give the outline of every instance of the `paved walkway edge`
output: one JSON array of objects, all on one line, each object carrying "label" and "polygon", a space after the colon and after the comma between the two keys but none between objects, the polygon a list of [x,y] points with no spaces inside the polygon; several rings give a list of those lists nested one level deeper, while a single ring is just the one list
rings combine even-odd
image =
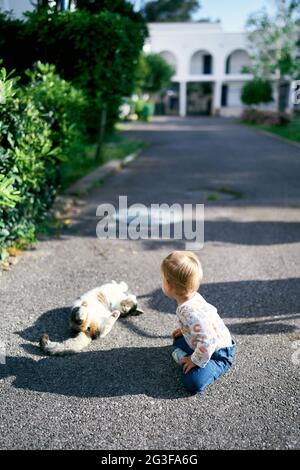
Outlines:
[{"label": "paved walkway edge", "polygon": [[63,193],[63,195],[72,195],[78,196],[87,194],[91,190],[96,186],[102,182],[108,176],[114,172],[118,171],[129,164],[137,158],[142,149],[140,149],[133,153],[128,155],[122,159],[115,159],[111,160],[90,173],[81,178],[66,189]]}]

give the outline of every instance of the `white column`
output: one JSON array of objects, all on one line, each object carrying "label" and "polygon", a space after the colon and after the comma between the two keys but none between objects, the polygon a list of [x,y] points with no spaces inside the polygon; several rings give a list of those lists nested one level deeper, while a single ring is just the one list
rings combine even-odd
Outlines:
[{"label": "white column", "polygon": [[214,115],[218,115],[220,113],[221,105],[222,87],[222,82],[220,81],[216,81],[214,84],[214,88],[213,107],[213,113]]},{"label": "white column", "polygon": [[289,86],[288,103],[287,108],[289,113],[293,113],[294,108],[293,97],[293,92],[294,90],[292,86],[293,85],[293,81],[291,79]]},{"label": "white column", "polygon": [[179,115],[185,118],[187,109],[186,110],[187,93],[187,89],[186,82],[180,82],[179,93]]}]

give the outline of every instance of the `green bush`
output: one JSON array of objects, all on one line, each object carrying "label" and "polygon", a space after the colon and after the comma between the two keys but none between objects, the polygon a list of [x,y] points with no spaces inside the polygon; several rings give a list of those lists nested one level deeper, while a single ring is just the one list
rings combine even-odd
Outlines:
[{"label": "green bush", "polygon": [[272,92],[272,86],[270,81],[261,79],[260,78],[256,78],[251,81],[246,83],[242,88],[241,99],[243,103],[250,106],[262,103],[268,103],[273,101]]},{"label": "green bush", "polygon": [[109,132],[118,118],[118,110],[123,96],[130,96],[134,88],[135,72],[147,32],[146,24],[142,21],[140,16],[128,17],[115,12],[105,11],[93,14],[85,10],[72,12],[49,12],[43,10],[27,13],[27,21],[15,20],[0,14],[0,29],[6,31],[6,36],[0,34],[0,55],[3,59],[4,66],[15,68],[23,80],[23,73],[26,68],[31,68],[34,63],[38,61],[54,64],[59,75],[85,91],[89,101],[89,110],[86,114],[90,132],[96,135],[99,129],[101,109],[104,103],[107,108],[107,128]]},{"label": "green bush", "polygon": [[59,149],[61,158],[71,158],[73,152],[84,140],[86,133],[85,116],[88,106],[88,102],[82,90],[77,89],[68,82],[55,73],[55,66],[38,62],[34,66],[34,71],[27,70],[26,75],[30,78],[30,82],[26,87],[26,93],[35,103],[41,114],[51,128],[51,138],[54,145]]},{"label": "green bush", "polygon": [[154,105],[153,103],[140,98],[141,99],[135,100],[137,101],[130,99],[129,101],[130,107],[131,105],[132,114],[136,114],[137,115],[139,120],[148,121],[153,114],[154,112]]},{"label": "green bush", "polygon": [[18,239],[34,240],[35,224],[40,219],[52,201],[55,193],[56,181],[56,167],[57,149],[53,147],[51,139],[51,130],[49,125],[42,117],[33,100],[22,89],[17,87],[17,79],[6,77],[6,69],[2,68],[0,78],[2,85],[2,103],[0,107],[0,167],[2,194],[0,206],[0,250],[2,254],[4,246],[9,244]]},{"label": "green bush", "polygon": [[25,22],[18,19],[15,19],[7,14],[0,10],[0,56],[4,61],[5,68],[10,71],[17,69],[18,73],[19,73],[32,65],[33,50],[25,36]]},{"label": "green bush", "polygon": [[60,183],[60,164],[63,159],[71,158],[72,140],[75,136],[78,142],[81,135],[80,127],[76,127],[80,119],[80,112],[84,111],[85,103],[84,96],[68,83],[55,74],[54,67],[47,65],[37,64],[36,69],[33,73],[27,73],[31,80],[26,87],[18,86],[18,79],[7,76],[5,68],[1,68],[0,79],[1,102],[0,108],[0,253],[3,257],[4,247],[21,240],[31,242],[35,239],[37,225],[43,221],[54,199]]},{"label": "green bush", "polygon": [[12,178],[8,178],[3,175],[0,175],[0,207],[13,208],[18,201],[20,200],[19,191],[15,190],[13,185],[14,181],[14,179]]}]

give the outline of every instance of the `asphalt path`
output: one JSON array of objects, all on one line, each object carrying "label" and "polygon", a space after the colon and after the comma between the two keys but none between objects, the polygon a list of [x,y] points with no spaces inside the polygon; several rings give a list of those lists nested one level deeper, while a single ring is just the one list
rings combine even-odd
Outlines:
[{"label": "asphalt path", "polygon": [[[6,351],[6,364],[0,364],[0,448],[5,449],[291,449],[299,448],[300,286],[300,148],[225,119],[201,118],[157,118],[150,124],[127,124],[126,133],[143,139],[149,144],[133,163],[110,177],[84,199],[80,212],[59,236],[39,241],[34,249],[21,256],[18,264],[0,277],[1,345]],[[128,204],[205,203],[205,244],[198,253],[204,269],[204,280],[200,292],[211,303],[215,305],[234,336],[237,346],[235,361],[230,371],[208,388],[203,395],[190,396],[182,387],[177,365],[172,362],[170,333],[176,325],[175,304],[163,296],[160,286],[159,264],[165,255],[175,248],[186,248],[181,240],[103,240],[96,238],[96,209],[99,204],[110,203],[117,207],[119,194],[128,196]],[[110,279],[126,280],[145,311],[144,315],[120,319],[106,339],[94,341],[89,349],[77,355],[64,357],[46,357],[37,348],[38,337],[46,330],[52,339],[63,339],[69,336],[68,321],[69,307],[78,295]]]}]

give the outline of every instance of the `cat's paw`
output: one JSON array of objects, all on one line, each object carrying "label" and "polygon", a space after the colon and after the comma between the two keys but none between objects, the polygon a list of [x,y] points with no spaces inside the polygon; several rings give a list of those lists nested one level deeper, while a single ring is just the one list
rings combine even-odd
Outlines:
[{"label": "cat's paw", "polygon": [[118,310],[114,310],[112,313],[112,317],[115,317],[113,318],[118,319],[120,315],[121,312]]},{"label": "cat's paw", "polygon": [[48,334],[44,333],[41,337],[39,341],[39,345],[42,350],[47,346],[49,342],[49,338]]}]

